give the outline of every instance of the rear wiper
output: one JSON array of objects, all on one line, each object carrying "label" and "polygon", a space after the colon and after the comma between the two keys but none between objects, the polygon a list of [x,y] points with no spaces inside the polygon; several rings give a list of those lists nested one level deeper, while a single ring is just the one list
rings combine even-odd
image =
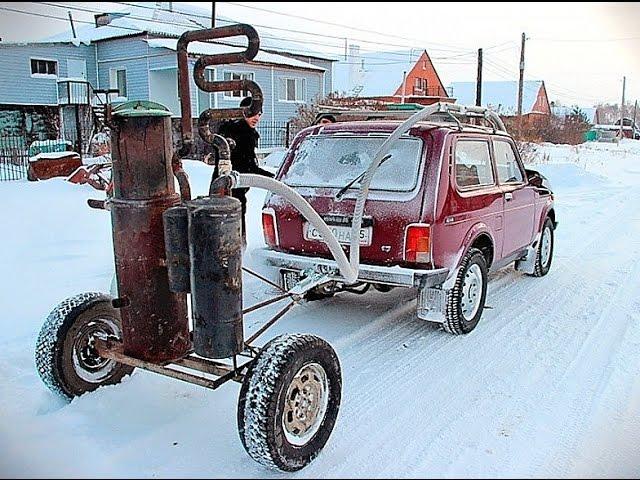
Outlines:
[{"label": "rear wiper", "polygon": [[[367,171],[365,170],[358,176],[352,180],[338,191],[334,197],[336,200],[340,200],[346,191],[355,183],[360,181]],[[379,164],[380,167],[387,160],[392,157],[392,154],[388,154],[383,157]]]}]

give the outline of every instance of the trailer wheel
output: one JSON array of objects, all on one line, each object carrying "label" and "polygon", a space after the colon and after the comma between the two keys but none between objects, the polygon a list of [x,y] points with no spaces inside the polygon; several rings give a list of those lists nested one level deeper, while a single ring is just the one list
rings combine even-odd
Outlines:
[{"label": "trailer wheel", "polygon": [[119,383],[124,376],[132,372],[134,368],[99,356],[93,346],[94,334],[100,333],[121,338],[121,323],[119,311],[111,305],[111,297],[104,294],[91,292],[77,295],[66,299],[51,311],[39,333],[35,355],[36,367],[43,382],[55,393],[69,400],[75,397],[94,390],[101,386]]},{"label": "trailer wheel", "polygon": [[456,335],[469,333],[477,326],[483,311],[487,287],[487,269],[485,257],[479,249],[471,248],[463,259],[454,286],[447,294],[446,316],[442,326],[446,332]]},{"label": "trailer wheel", "polygon": [[296,334],[276,337],[265,346],[251,366],[245,376],[240,392],[238,408],[238,430],[243,445],[250,456],[262,465],[284,471],[296,471],[306,466],[317,456],[327,442],[336,421],[341,398],[341,374],[338,358],[332,347],[324,340],[316,336]]}]

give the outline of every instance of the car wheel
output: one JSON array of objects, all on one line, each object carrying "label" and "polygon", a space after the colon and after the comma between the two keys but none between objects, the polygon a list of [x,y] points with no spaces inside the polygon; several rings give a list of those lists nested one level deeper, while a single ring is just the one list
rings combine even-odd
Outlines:
[{"label": "car wheel", "polygon": [[546,275],[550,268],[552,261],[554,246],[554,233],[553,222],[548,216],[544,223],[541,236],[536,253],[535,267],[532,276],[539,277]]},{"label": "car wheel", "polygon": [[319,453],[327,442],[335,424],[341,400],[341,371],[336,353],[327,342],[316,336],[295,334],[276,337],[263,348],[246,373],[240,392],[237,416],[240,439],[247,453],[260,464],[283,471],[296,471],[310,463]]},{"label": "car wheel", "polygon": [[477,325],[483,312],[487,286],[487,270],[486,261],[481,251],[472,247],[463,258],[454,286],[447,294],[447,299],[445,319],[442,325],[445,331],[452,334],[458,335],[471,332]]},{"label": "car wheel", "polygon": [[39,334],[36,347],[36,367],[43,382],[55,393],[68,400],[94,390],[101,386],[116,384],[133,371],[132,367],[99,356],[94,347],[94,337],[99,334],[121,338],[121,327],[120,312],[111,305],[111,297],[100,293],[91,292],[74,296],[61,302],[49,315]]}]

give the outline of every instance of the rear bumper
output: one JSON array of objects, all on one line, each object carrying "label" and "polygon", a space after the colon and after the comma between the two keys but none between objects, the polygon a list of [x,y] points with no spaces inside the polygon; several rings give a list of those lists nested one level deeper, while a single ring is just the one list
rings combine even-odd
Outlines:
[{"label": "rear bumper", "polygon": [[[370,283],[381,283],[393,286],[429,288],[442,284],[447,278],[449,271],[443,268],[430,270],[405,268],[397,266],[390,267],[374,265],[361,264],[358,276],[359,281]],[[254,250],[253,254],[264,260],[267,265],[283,270],[296,271],[303,271],[311,268],[331,276],[338,281],[344,281],[335,261],[316,257],[308,257],[275,251],[266,248]]]}]

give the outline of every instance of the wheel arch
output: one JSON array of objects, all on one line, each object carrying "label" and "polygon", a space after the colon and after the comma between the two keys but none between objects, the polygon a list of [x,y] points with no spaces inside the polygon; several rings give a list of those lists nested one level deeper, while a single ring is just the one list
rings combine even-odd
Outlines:
[{"label": "wheel arch", "polygon": [[469,231],[465,237],[463,244],[464,248],[460,257],[457,262],[456,267],[459,267],[463,259],[471,248],[477,248],[482,252],[487,264],[487,268],[490,268],[495,257],[495,243],[488,226],[485,223],[481,222],[475,224]]}]

